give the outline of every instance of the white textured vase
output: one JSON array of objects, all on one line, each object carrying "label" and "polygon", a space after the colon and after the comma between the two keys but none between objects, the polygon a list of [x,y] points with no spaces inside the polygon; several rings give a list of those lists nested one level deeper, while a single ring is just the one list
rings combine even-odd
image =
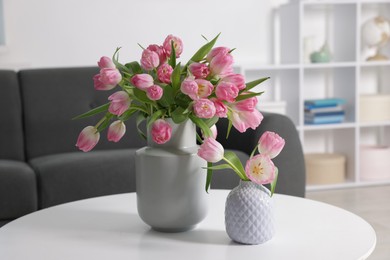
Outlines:
[{"label": "white textured vase", "polygon": [[196,143],[196,127],[189,119],[181,124],[175,124],[170,121],[172,128],[172,134],[171,138],[167,143],[160,145],[153,142],[148,131],[148,146],[140,149],[136,153],[136,182],[137,206],[139,215],[143,221],[157,231],[166,232],[180,232],[192,229],[201,221],[205,218],[207,211],[207,193],[205,192],[206,170],[202,168],[207,166],[207,162],[197,156],[198,147]]},{"label": "white textured vase", "polygon": [[225,207],[225,223],[226,231],[230,238],[238,243],[247,244],[261,244],[266,242],[272,238],[275,232],[273,210],[273,201],[270,195],[270,191],[263,186],[249,181],[240,181],[239,186],[235,187],[228,195]]}]

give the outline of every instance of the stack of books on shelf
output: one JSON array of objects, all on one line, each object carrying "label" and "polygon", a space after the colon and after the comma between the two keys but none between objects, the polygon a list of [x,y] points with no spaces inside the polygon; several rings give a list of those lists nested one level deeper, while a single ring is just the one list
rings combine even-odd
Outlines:
[{"label": "stack of books on shelf", "polygon": [[345,100],[340,98],[327,98],[329,99],[324,99],[306,100],[304,103],[305,112],[304,117],[305,124],[325,124],[340,123],[344,121],[345,117],[345,113],[343,105],[345,104]]}]

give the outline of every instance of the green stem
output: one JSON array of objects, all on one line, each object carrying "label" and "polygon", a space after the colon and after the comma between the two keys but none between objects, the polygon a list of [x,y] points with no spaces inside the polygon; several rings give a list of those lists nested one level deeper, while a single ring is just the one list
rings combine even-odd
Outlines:
[{"label": "green stem", "polygon": [[228,158],[223,157],[223,160],[228,163],[231,168],[235,171],[240,178],[240,179],[244,180],[248,180],[249,179],[245,176],[241,174],[241,173],[233,163],[227,159]]}]

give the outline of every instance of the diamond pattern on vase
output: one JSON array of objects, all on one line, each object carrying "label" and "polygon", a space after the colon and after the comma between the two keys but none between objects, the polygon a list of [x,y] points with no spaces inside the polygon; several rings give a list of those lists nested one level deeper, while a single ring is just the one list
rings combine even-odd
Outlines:
[{"label": "diamond pattern on vase", "polygon": [[272,238],[274,234],[273,201],[268,190],[262,186],[249,181],[240,181],[240,184],[229,193],[225,207],[225,223],[226,231],[230,238],[238,243],[247,244],[260,244],[264,243]]}]

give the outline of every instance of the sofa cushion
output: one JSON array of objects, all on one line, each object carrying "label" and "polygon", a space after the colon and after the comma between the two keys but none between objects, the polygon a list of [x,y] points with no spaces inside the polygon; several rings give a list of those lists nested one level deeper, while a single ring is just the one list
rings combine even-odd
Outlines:
[{"label": "sofa cushion", "polygon": [[16,218],[37,210],[37,190],[35,174],[31,168],[25,163],[19,161],[7,160],[0,160],[0,219],[3,220]]},{"label": "sofa cushion", "polygon": [[0,159],[24,160],[23,132],[22,125],[22,112],[19,88],[16,72],[10,71],[0,70],[0,112],[1,110],[0,119]]},{"label": "sofa cushion", "polygon": [[39,157],[31,160],[30,163],[36,172],[39,190],[39,208],[44,208],[62,203],[99,196],[135,191],[135,171],[134,156],[136,149],[120,149],[122,150],[100,151],[94,151],[86,153],[78,152],[58,154]]},{"label": "sofa cushion", "polygon": [[[108,103],[107,99],[111,92],[119,91],[119,88],[109,91],[95,91],[93,84],[92,76],[98,73],[98,67],[91,67],[89,68],[69,68],[39,69],[23,70],[19,72],[19,78],[22,94],[26,142],[26,152],[28,160],[41,156],[61,153],[72,152],[77,150],[75,146],[78,135],[85,126],[96,124],[102,116],[101,114],[96,116],[79,120],[72,120],[72,118],[89,110],[98,106]],[[99,143],[94,150],[105,149],[116,149],[142,147],[145,143],[137,134],[136,126],[133,117],[127,125],[127,133],[123,139],[118,143],[108,142],[105,137],[105,132],[103,132]]]}]

